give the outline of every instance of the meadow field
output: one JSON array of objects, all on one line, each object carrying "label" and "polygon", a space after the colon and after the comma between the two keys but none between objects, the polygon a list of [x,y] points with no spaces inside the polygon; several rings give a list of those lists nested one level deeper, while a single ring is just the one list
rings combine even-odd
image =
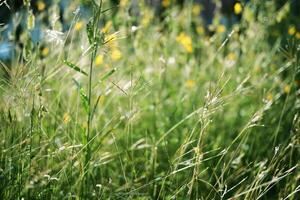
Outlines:
[{"label": "meadow field", "polygon": [[[299,0],[235,1],[230,15],[222,12],[221,1],[215,1],[215,11],[210,23],[202,15],[205,10],[204,6],[192,0],[181,1],[163,0],[154,6],[142,1],[79,0],[69,1],[63,12],[59,12],[59,1],[34,1],[24,0],[24,5],[20,10],[13,13],[10,19],[10,26],[0,24],[0,200],[19,199],[25,200],[44,199],[188,199],[195,200],[228,199],[296,200],[300,198],[299,144],[300,128],[300,8]],[[16,27],[21,24],[22,32]],[[8,6],[3,0],[1,6]]]}]

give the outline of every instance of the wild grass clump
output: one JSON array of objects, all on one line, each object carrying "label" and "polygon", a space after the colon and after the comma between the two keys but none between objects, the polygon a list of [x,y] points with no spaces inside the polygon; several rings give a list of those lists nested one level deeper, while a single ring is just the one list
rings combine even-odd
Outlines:
[{"label": "wild grass clump", "polygon": [[[294,5],[292,1],[277,9],[271,2],[253,1],[243,5],[237,5],[234,10],[241,20],[226,26],[220,24],[221,13],[217,12],[211,26],[206,27],[202,18],[197,17],[202,9],[188,0],[180,6],[163,0],[160,19],[154,9],[141,1],[134,3],[122,0],[117,8],[108,1],[73,2],[64,13],[71,24],[65,32],[59,21],[52,20],[49,27],[42,27],[44,36],[37,44],[30,39],[28,30],[36,26],[31,20],[40,18],[42,14],[34,16],[27,4],[29,26],[21,35],[23,46],[17,46],[12,61],[0,62],[2,69],[0,92],[0,199],[296,199],[299,194],[299,150],[300,106],[299,97],[300,93],[299,42],[294,24],[286,25],[289,18],[289,7]],[[91,15],[83,13],[82,8],[91,10]],[[57,14],[54,5],[49,11]],[[281,33],[279,27],[289,27]],[[76,9],[80,4],[82,9]]]}]

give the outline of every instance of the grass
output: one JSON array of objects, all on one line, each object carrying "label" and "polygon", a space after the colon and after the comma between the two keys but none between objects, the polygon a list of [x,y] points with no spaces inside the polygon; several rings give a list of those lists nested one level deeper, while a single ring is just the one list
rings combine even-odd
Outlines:
[{"label": "grass", "polygon": [[[216,32],[210,35],[203,32],[205,22],[195,16],[197,10],[190,1],[184,2],[183,7],[167,5],[161,19],[156,17],[153,9],[142,3],[138,3],[139,17],[131,13],[130,4],[123,1],[117,9],[107,1],[89,5],[93,11],[90,20],[86,20],[82,11],[72,13],[80,2],[74,1],[65,12],[65,16],[70,22],[69,30],[61,34],[59,21],[51,21],[51,30],[45,31],[45,38],[38,44],[31,41],[28,30],[22,33],[23,48],[18,46],[11,62],[0,62],[3,72],[0,89],[0,199],[297,199],[299,195],[299,130],[300,126],[299,103],[299,39],[296,32],[291,32],[289,19],[294,19],[287,8],[293,7],[293,1],[289,1],[278,9],[273,2],[252,1],[243,6],[243,14],[239,22],[227,27],[218,24],[222,15],[218,11],[210,28]],[[57,11],[53,8],[49,12],[52,17]],[[39,21],[43,14],[34,16]]]}]

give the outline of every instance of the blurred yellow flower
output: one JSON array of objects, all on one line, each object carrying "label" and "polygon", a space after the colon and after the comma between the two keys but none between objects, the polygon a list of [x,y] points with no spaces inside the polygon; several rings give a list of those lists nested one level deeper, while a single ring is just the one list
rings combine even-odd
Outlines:
[{"label": "blurred yellow flower", "polygon": [[289,93],[291,88],[290,87],[288,84],[286,84],[283,89],[284,93],[288,94]]},{"label": "blurred yellow flower", "polygon": [[290,35],[294,35],[296,32],[296,28],[293,24],[292,26],[289,26],[288,31],[289,36]]},{"label": "blurred yellow flower", "polygon": [[241,4],[242,3],[238,2],[234,4],[234,13],[238,15],[239,14],[241,13],[243,9]]},{"label": "blurred yellow flower", "polygon": [[121,51],[116,48],[114,48],[113,50],[112,48],[111,54],[111,58],[114,60],[119,60],[122,56],[122,55]]},{"label": "blurred yellow flower", "polygon": [[201,35],[204,34],[205,30],[203,27],[204,26],[200,26],[200,25],[196,27],[196,29],[197,33]]},{"label": "blurred yellow flower", "polygon": [[75,31],[77,31],[81,30],[84,24],[83,21],[79,21],[75,23],[74,27]]},{"label": "blurred yellow flower", "polygon": [[68,124],[70,122],[71,118],[69,114],[68,113],[64,113],[63,118],[63,122],[64,124]]},{"label": "blurred yellow flower", "polygon": [[143,16],[142,20],[141,21],[142,26],[147,27],[153,18],[153,14],[148,11],[146,11]]},{"label": "blurred yellow flower", "polygon": [[226,27],[223,25],[218,25],[216,29],[216,32],[219,33],[224,33],[226,31]]},{"label": "blurred yellow flower", "polygon": [[45,57],[49,54],[49,48],[45,47],[44,47],[41,52],[42,56]]},{"label": "blurred yellow flower", "polygon": [[105,25],[101,30],[101,32],[106,33],[108,33],[112,26],[112,21],[108,21],[108,23],[107,21]]},{"label": "blurred yellow flower", "polygon": [[98,66],[102,64],[103,64],[104,58],[104,56],[100,54],[100,55],[97,56],[95,60],[95,65]]},{"label": "blurred yellow flower", "polygon": [[231,61],[235,61],[236,59],[236,54],[232,52],[227,55],[227,59]]},{"label": "blurred yellow flower", "polygon": [[190,36],[189,36],[184,33],[180,33],[179,36],[176,37],[176,41],[180,43],[188,53],[192,53],[193,51],[192,40]]},{"label": "blurred yellow flower", "polygon": [[195,87],[196,83],[194,80],[189,79],[189,80],[186,81],[185,84],[187,88],[191,89]]},{"label": "blurred yellow flower", "polygon": [[192,8],[192,13],[194,16],[198,16],[201,12],[202,8],[200,4],[194,4]]},{"label": "blurred yellow flower", "polygon": [[40,0],[36,2],[37,10],[40,11],[41,11],[45,10],[46,6],[46,4],[42,1]]},{"label": "blurred yellow flower", "polygon": [[273,100],[273,96],[272,93],[268,93],[266,97],[266,98],[268,101],[272,101]]},{"label": "blurred yellow flower", "polygon": [[170,4],[171,3],[170,0],[162,0],[162,6],[164,7],[168,7]]},{"label": "blurred yellow flower", "polygon": [[128,1],[129,0],[120,0],[120,7],[125,7],[127,5]]},{"label": "blurred yellow flower", "polygon": [[296,38],[299,39],[300,39],[300,32],[297,32],[295,35]]}]

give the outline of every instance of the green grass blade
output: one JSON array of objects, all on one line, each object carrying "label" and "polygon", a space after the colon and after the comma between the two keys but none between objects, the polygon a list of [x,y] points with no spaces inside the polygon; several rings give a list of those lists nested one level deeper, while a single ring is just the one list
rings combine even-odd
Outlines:
[{"label": "green grass blade", "polygon": [[78,72],[82,73],[84,75],[88,76],[88,74],[83,70],[76,65],[66,60],[63,61],[64,63],[65,64],[69,67],[73,69]]},{"label": "green grass blade", "polygon": [[83,105],[84,109],[86,112],[87,113],[89,113],[89,109],[88,98],[83,89],[81,85],[77,80],[73,79],[73,80],[75,83],[78,89],[80,94],[80,98]]},{"label": "green grass blade", "polygon": [[118,70],[115,68],[114,68],[108,72],[101,77],[100,81],[103,81],[107,79],[108,78]]}]

